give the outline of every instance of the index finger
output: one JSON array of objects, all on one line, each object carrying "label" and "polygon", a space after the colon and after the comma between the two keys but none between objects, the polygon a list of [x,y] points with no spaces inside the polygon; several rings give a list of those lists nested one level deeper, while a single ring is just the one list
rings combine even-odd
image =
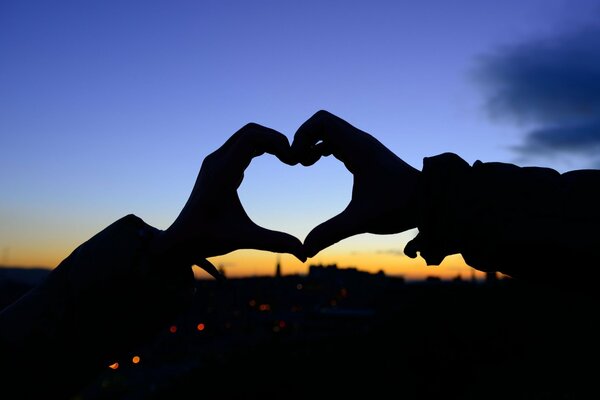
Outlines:
[{"label": "index finger", "polygon": [[241,177],[253,158],[261,155],[267,153],[274,155],[281,161],[287,164],[291,164],[290,146],[287,137],[278,131],[253,123],[249,123],[243,127],[228,139],[224,145],[216,152],[216,156],[222,159],[224,172],[237,177]]},{"label": "index finger", "polygon": [[316,113],[304,123],[300,127],[295,134],[291,149],[292,153],[297,160],[306,166],[314,164],[322,156],[332,154],[341,161],[344,162],[349,170],[353,171],[353,165],[360,160],[359,154],[364,151],[364,145],[368,144],[368,138],[374,139],[369,135],[361,131],[342,119],[326,111],[322,110]]}]

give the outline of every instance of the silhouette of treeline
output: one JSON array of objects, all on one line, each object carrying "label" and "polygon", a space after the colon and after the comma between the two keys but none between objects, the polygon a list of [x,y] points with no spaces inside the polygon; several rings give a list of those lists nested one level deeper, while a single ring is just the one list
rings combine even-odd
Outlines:
[{"label": "silhouette of treeline", "polygon": [[236,398],[287,399],[325,398],[356,398],[357,394],[374,398],[435,399],[441,398],[480,399],[543,399],[585,398],[596,389],[593,369],[586,369],[587,362],[597,350],[596,306],[593,293],[539,286],[493,276],[482,282],[457,280],[447,281],[432,279],[421,282],[407,282],[403,279],[349,269],[340,269],[334,266],[311,266],[307,275],[197,281],[197,293],[191,309],[160,332],[153,340],[118,360],[80,394],[84,399],[167,399],[215,397],[222,399]]}]

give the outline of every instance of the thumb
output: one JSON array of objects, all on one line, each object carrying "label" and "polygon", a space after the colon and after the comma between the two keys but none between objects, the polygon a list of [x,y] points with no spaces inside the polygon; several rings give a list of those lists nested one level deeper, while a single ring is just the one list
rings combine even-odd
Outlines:
[{"label": "thumb", "polygon": [[343,212],[314,228],[308,235],[305,240],[304,245],[305,252],[308,257],[313,257],[322,250],[348,237],[365,232],[360,229],[356,219],[354,217],[350,207],[347,207]]},{"label": "thumb", "polygon": [[293,255],[302,262],[305,262],[307,258],[305,252],[304,247],[301,241],[292,235],[282,232],[266,229],[255,224],[250,233],[250,234],[246,236],[246,247],[252,249],[269,251],[279,253],[288,253]]},{"label": "thumb", "polygon": [[201,258],[196,261],[195,265],[196,265],[205,271],[217,280],[224,280],[225,278],[212,263],[207,260],[203,258]]}]

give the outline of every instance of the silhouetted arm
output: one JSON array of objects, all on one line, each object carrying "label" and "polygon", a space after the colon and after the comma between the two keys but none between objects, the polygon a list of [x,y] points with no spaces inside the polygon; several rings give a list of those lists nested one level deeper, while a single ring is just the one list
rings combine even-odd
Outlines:
[{"label": "silhouetted arm", "polygon": [[55,398],[66,398],[91,380],[95,375],[149,337],[186,307],[193,295],[193,277],[190,265],[177,259],[176,255],[155,252],[155,247],[160,231],[148,225],[136,216],[130,215],[117,221],[80,246],[49,274],[46,280],[0,314],[0,344],[5,370],[3,388],[14,386],[24,398],[41,394]]},{"label": "silhouetted arm", "polygon": [[305,261],[302,243],[292,235],[265,229],[255,224],[244,211],[237,193],[244,171],[253,158],[267,152],[275,155],[283,161],[288,161],[290,149],[286,136],[255,124],[248,124],[237,132],[220,148],[205,158],[190,196],[177,219],[165,232],[149,226],[136,216],[130,215],[114,223],[79,247],[48,275],[46,280],[0,314],[0,353],[8,372],[2,376],[5,390],[13,384],[25,398],[40,395],[50,398],[64,398],[78,390],[98,373],[159,329],[185,309],[193,295],[193,277],[191,266],[196,264],[217,275],[215,268],[205,258],[245,248],[291,253]]},{"label": "silhouetted arm", "polygon": [[305,240],[307,255],[313,256],[323,249],[345,238],[361,233],[396,233],[418,227],[419,234],[405,249],[406,254],[414,258],[419,251],[429,264],[438,264],[448,255],[461,253],[469,265],[484,271],[499,271],[512,276],[538,281],[549,281],[560,284],[570,279],[598,275],[594,266],[600,245],[600,171],[592,170],[570,172],[562,175],[551,169],[534,167],[522,168],[510,164],[477,162],[472,167],[455,154],[449,153],[425,159],[423,170],[419,171],[404,162],[372,136],[327,111],[319,111],[297,130],[292,147],[295,160],[305,165],[312,165],[322,156],[333,155],[345,164],[354,177],[351,202],[343,212],[313,229]]},{"label": "silhouetted arm", "polygon": [[446,255],[461,253],[469,265],[484,271],[499,271],[514,277],[559,283],[598,275],[594,266],[600,245],[600,171],[594,170],[573,171],[561,175],[553,169],[534,167],[520,167],[510,164],[476,162],[472,167],[455,154],[448,153],[425,159],[418,192],[419,235],[407,245],[405,252],[413,257],[418,250],[429,264],[439,264]]}]

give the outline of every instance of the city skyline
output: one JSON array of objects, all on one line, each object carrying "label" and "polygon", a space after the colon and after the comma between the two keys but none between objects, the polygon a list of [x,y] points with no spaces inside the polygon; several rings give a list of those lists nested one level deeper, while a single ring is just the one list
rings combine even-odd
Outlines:
[{"label": "city skyline", "polygon": [[[325,266],[313,266],[307,275],[220,280],[206,279],[194,281],[196,295],[185,313],[169,321],[147,341],[107,360],[98,371],[79,391],[85,399],[124,398],[185,399],[200,387],[203,394],[223,398],[275,398],[306,399],[317,394],[330,398],[350,397],[361,390],[377,399],[395,391],[407,399],[470,398],[504,399],[517,393],[536,398],[542,394],[570,398],[584,398],[595,389],[595,381],[585,361],[596,347],[598,331],[589,318],[595,312],[594,287],[581,280],[574,291],[523,282],[517,279],[496,279],[494,275],[476,282],[465,280],[412,282],[387,276]],[[25,270],[10,271],[20,276],[0,271],[0,305],[10,304],[36,283],[23,281]],[[40,387],[44,374],[35,374],[36,388]]]}]

